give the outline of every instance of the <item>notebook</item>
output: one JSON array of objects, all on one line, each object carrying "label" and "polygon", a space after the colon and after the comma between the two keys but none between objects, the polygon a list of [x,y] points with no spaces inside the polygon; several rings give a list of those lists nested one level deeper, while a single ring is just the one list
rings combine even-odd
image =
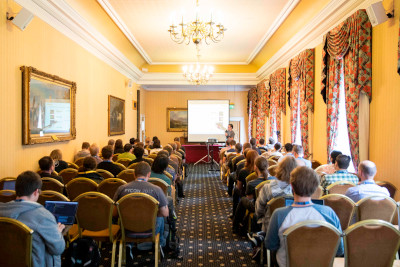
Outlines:
[{"label": "notebook", "polygon": [[15,186],[16,180],[11,180],[7,181],[4,181],[3,184],[3,190],[11,190],[15,191]]},{"label": "notebook", "polygon": [[[292,197],[285,197],[285,206],[291,206],[294,202],[294,198]],[[324,205],[324,200],[318,199],[311,199],[311,201],[315,204]]]},{"label": "notebook", "polygon": [[65,225],[73,225],[75,220],[75,217],[78,205],[78,202],[60,201],[45,201],[45,208],[51,212],[55,217],[57,222],[58,222]]}]

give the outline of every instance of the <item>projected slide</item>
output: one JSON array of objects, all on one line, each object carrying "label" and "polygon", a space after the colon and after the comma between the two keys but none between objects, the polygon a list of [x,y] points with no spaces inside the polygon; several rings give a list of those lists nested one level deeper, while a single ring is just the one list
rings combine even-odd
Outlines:
[{"label": "projected slide", "polygon": [[206,142],[210,138],[216,138],[220,142],[225,142],[226,140],[225,131],[229,123],[229,100],[188,100],[188,142]]},{"label": "projected slide", "polygon": [[57,99],[49,100],[51,99],[46,99],[45,106],[45,126],[44,133],[53,133],[64,132],[66,133],[70,131],[70,104],[69,100]]}]

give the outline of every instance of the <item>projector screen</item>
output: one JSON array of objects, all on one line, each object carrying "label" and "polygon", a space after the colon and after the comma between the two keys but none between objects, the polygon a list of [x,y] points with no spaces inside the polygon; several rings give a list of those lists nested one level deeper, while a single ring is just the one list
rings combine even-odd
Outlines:
[{"label": "projector screen", "polygon": [[229,122],[229,100],[188,100],[188,142],[207,142],[209,138],[216,138],[220,142],[226,142],[225,130],[227,129]]}]

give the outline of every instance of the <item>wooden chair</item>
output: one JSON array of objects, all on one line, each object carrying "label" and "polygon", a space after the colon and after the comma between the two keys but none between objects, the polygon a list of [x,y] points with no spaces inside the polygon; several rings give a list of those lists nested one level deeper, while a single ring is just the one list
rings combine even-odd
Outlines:
[{"label": "wooden chair", "polygon": [[78,168],[83,166],[83,164],[85,157],[80,157],[82,158],[79,158],[74,162],[77,167],[78,165]]},{"label": "wooden chair", "polygon": [[69,198],[68,198],[62,194],[56,191],[46,190],[47,191],[42,191],[41,194],[40,194],[37,202],[43,205],[44,207],[45,201],[70,201]]},{"label": "wooden chair", "polygon": [[163,180],[159,178],[150,177],[148,180],[148,182],[161,188],[163,191],[166,197],[168,194],[168,189],[169,185]]},{"label": "wooden chair", "polygon": [[311,162],[312,166],[312,170],[313,168],[314,170],[323,164],[321,163],[320,162],[316,160],[312,160]]},{"label": "wooden chair", "polygon": [[339,181],[334,183],[333,183],[326,187],[327,194],[342,194],[344,195],[348,189],[355,186],[355,184],[351,182],[345,181]]},{"label": "wooden chair", "polygon": [[152,158],[145,158],[146,160],[150,165],[151,167],[154,162],[154,159]]},{"label": "wooden chair", "polygon": [[113,163],[119,167],[121,171],[123,171],[127,169],[125,166],[125,165],[122,164],[117,162],[115,162]]},{"label": "wooden chair", "polygon": [[268,159],[268,165],[269,167],[277,165],[277,161],[276,161],[272,159]]},{"label": "wooden chair", "polygon": [[341,232],[331,224],[324,221],[310,220],[295,224],[284,231],[283,235],[286,245],[286,252],[287,266],[295,267],[298,266],[332,266],[341,238]]},{"label": "wooden chair", "polygon": [[268,180],[264,181],[259,184],[255,187],[255,192],[256,198],[258,197],[259,193],[265,184],[267,184],[271,182],[271,180]]},{"label": "wooden chair", "polygon": [[2,217],[0,217],[0,241],[1,239],[0,248],[0,266],[32,266],[32,245],[33,233],[34,231],[24,224],[14,219]]},{"label": "wooden chair", "polygon": [[277,162],[280,158],[280,156],[273,156],[271,157],[270,158],[270,159],[276,161]]},{"label": "wooden chair", "polygon": [[118,266],[121,267],[122,261],[122,253],[126,254],[123,248],[127,242],[134,242],[138,243],[147,242],[151,242],[155,243],[155,266],[157,267],[159,262],[159,240],[160,234],[156,234],[156,222],[159,202],[154,198],[149,195],[142,193],[131,193],[123,197],[116,203],[120,220],[122,236],[120,240],[119,249],[119,257]]},{"label": "wooden chair", "polygon": [[358,221],[373,219],[383,220],[391,223],[398,207],[398,203],[389,197],[383,196],[370,196],[360,200],[356,203],[357,209]]},{"label": "wooden chair", "polygon": [[106,170],[102,169],[96,169],[96,172],[101,175],[104,179],[113,178],[115,177],[112,173]]},{"label": "wooden chair", "polygon": [[126,167],[128,167],[130,163],[132,160],[128,158],[121,158],[117,160],[116,163],[119,163],[125,166]]},{"label": "wooden chair", "polygon": [[40,188],[44,191],[48,190],[55,191],[61,193],[63,193],[64,188],[64,184],[53,178],[49,177],[43,177],[42,180],[42,188]]},{"label": "wooden chair", "polygon": [[15,177],[5,177],[1,179],[0,180],[0,190],[4,189],[4,182],[9,181],[16,181],[17,178]]},{"label": "wooden chair", "polygon": [[110,178],[103,180],[98,186],[98,191],[106,195],[112,199],[114,198],[115,193],[120,186],[126,184],[126,181],[123,180],[118,178]]},{"label": "wooden chair", "polygon": [[88,192],[78,196],[74,201],[78,202],[78,208],[76,216],[79,234],[80,237],[88,237],[92,238],[96,241],[103,242],[112,242],[112,251],[111,266],[115,266],[116,243],[120,232],[120,226],[112,224],[112,217],[114,206],[113,200],[106,195],[99,192]]},{"label": "wooden chair", "polygon": [[66,188],[67,194],[69,199],[74,199],[80,195],[81,194],[92,191],[97,191],[98,185],[97,183],[90,179],[86,178],[76,178],[72,180],[65,186]]},{"label": "wooden chair", "polygon": [[400,232],[392,225],[386,221],[378,220],[366,220],[357,223],[349,227],[344,233],[345,261],[345,266],[352,267],[364,267],[387,266],[392,266],[400,245]]},{"label": "wooden chair", "polygon": [[154,160],[157,156],[157,154],[155,153],[151,154],[150,155],[149,153],[148,158],[153,159],[153,162]]},{"label": "wooden chair", "polygon": [[384,181],[376,181],[376,184],[382,187],[386,187],[384,188],[388,189],[389,193],[390,193],[390,197],[394,199],[395,194],[396,196],[397,189],[392,183]]},{"label": "wooden chair", "polygon": [[16,192],[13,190],[0,190],[0,202],[4,203],[15,200],[16,198]]},{"label": "wooden chair", "polygon": [[166,171],[162,172],[171,180],[171,186],[173,183],[173,176],[169,173]]},{"label": "wooden chair", "polygon": [[318,186],[315,192],[312,194],[311,199],[319,199],[323,194],[323,188],[322,186]]},{"label": "wooden chair", "polygon": [[65,185],[71,181],[74,178],[78,175],[78,169],[72,168],[68,168],[63,170],[58,174],[63,178],[63,181],[64,185]]},{"label": "wooden chair", "polygon": [[270,175],[275,177],[276,175],[276,170],[278,165],[275,165],[268,167],[268,172]]},{"label": "wooden chair", "polygon": [[67,162],[68,166],[68,168],[72,168],[78,170],[79,168],[79,166],[74,163],[70,162]]},{"label": "wooden chair", "polygon": [[135,167],[138,163],[138,162],[134,163],[133,163],[128,166],[127,169],[134,169]]},{"label": "wooden chair", "polygon": [[118,160],[118,155],[119,157],[120,153],[117,153],[112,156],[112,161],[115,162]]},{"label": "wooden chair", "polygon": [[343,231],[347,229],[352,219],[356,209],[356,205],[353,200],[352,200],[346,196],[341,194],[329,194],[322,197],[320,198],[325,201],[324,202],[325,205],[330,207],[334,210],[340,221],[341,227]]},{"label": "wooden chair", "polygon": [[134,181],[136,179],[135,172],[133,169],[126,169],[128,170],[124,170],[120,172],[117,176],[117,178],[119,178],[127,182],[128,183]]},{"label": "wooden chair", "polygon": [[253,180],[257,179],[258,177],[256,172],[253,172],[247,176],[246,179],[246,184]]}]

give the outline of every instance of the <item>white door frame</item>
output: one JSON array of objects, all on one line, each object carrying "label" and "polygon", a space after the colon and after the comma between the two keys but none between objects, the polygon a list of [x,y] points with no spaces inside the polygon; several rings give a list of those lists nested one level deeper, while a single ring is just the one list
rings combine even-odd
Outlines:
[{"label": "white door frame", "polygon": [[244,121],[244,117],[230,117],[230,120],[233,121],[239,121],[240,125],[240,140],[239,140],[241,144],[244,144],[246,142],[245,139],[245,130]]}]

